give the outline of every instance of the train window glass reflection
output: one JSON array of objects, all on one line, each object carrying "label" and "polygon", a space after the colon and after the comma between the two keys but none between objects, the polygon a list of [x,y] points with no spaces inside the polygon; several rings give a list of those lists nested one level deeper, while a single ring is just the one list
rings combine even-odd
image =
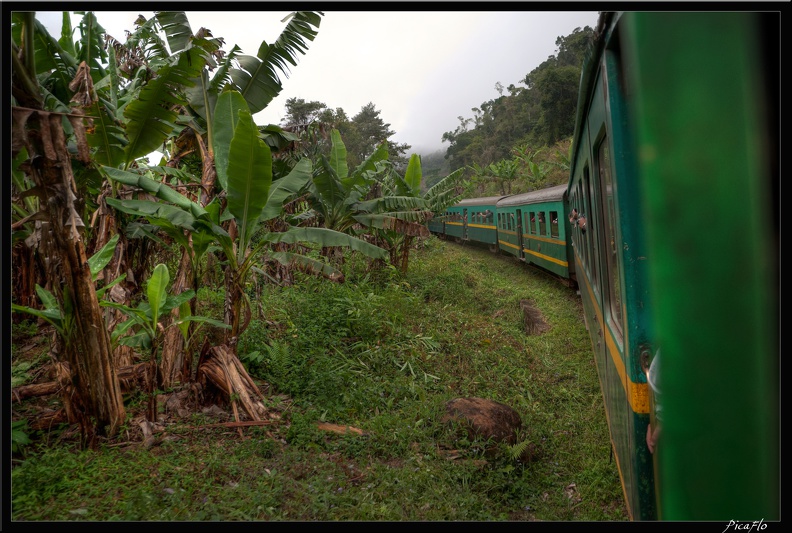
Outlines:
[{"label": "train window glass reflection", "polygon": [[617,220],[616,222],[614,185],[610,169],[610,161],[608,145],[608,139],[606,135],[600,144],[598,152],[598,159],[599,173],[603,190],[604,218],[604,226],[607,250],[605,255],[608,269],[608,276],[609,305],[611,314],[618,329],[622,330],[623,307],[620,284],[621,275],[620,273],[619,248],[616,232]]},{"label": "train window glass reflection", "polygon": [[558,239],[559,237],[559,230],[558,211],[550,211],[550,229],[551,237]]}]

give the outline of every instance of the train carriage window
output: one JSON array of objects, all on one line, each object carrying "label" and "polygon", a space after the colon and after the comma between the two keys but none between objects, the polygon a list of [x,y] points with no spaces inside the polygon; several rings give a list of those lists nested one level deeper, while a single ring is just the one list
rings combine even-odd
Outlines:
[{"label": "train carriage window", "polygon": [[530,222],[530,214],[524,211],[523,216],[523,226],[524,230],[523,231],[527,234],[531,234],[532,230]]},{"label": "train carriage window", "polygon": [[530,223],[529,225],[530,229],[529,233],[534,234],[536,233],[535,227],[536,221],[536,214],[534,211],[530,211],[532,212],[529,212],[530,218]]},{"label": "train carriage window", "polygon": [[559,230],[558,211],[550,211],[550,229],[551,237],[558,239],[559,237]]},{"label": "train carriage window", "polygon": [[620,283],[621,276],[619,256],[620,248],[616,232],[617,220],[616,222],[614,185],[610,169],[610,159],[608,145],[608,137],[604,136],[598,151],[598,165],[601,182],[604,211],[604,229],[607,249],[605,254],[608,270],[609,307],[615,323],[619,330],[622,331],[623,306]]},{"label": "train carriage window", "polygon": [[539,212],[538,214],[539,228],[539,234],[543,236],[547,236],[547,227],[545,215],[545,212]]}]

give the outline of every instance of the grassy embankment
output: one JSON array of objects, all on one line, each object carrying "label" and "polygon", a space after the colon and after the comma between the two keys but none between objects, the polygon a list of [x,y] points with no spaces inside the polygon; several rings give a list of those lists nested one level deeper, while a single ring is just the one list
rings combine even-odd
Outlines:
[{"label": "grassy embankment", "polygon": [[[574,291],[510,258],[433,239],[412,257],[408,275],[401,277],[388,270],[366,275],[361,260],[348,261],[344,285],[306,278],[290,289],[264,286],[254,300],[261,309],[240,341],[239,355],[267,395],[267,406],[281,417],[270,426],[235,429],[202,426],[219,421],[211,411],[166,418],[154,447],[144,448],[136,422],[146,402],[133,396],[127,400],[130,422],[122,437],[96,451],[79,451],[73,432],[67,426],[30,434],[31,442],[14,456],[11,493],[13,521],[196,521],[200,520],[273,521],[491,521],[514,520],[573,521],[628,520],[615,463],[611,458],[603,402],[579,300]],[[515,447],[470,440],[440,422],[447,400],[468,396],[488,398],[510,405],[521,415],[523,426]],[[552,328],[541,336],[525,336],[520,299],[532,298]],[[14,376],[32,378],[47,360],[45,342],[39,343],[40,354],[24,363],[15,355]],[[202,314],[221,317],[222,293],[203,288],[199,293]],[[341,435],[319,429],[318,421],[357,427],[365,433]],[[31,342],[16,327],[15,348]],[[14,419],[25,416],[25,405],[14,405]],[[532,450],[516,460],[521,449]]]}]

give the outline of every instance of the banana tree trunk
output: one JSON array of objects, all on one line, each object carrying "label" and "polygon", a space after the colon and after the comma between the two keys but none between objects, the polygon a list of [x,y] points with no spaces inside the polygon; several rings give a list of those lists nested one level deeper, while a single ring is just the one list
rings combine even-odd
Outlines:
[{"label": "banana tree trunk", "polygon": [[[113,210],[108,207],[105,200],[110,191],[110,186],[106,183],[103,191],[97,199],[97,207],[92,222],[95,237],[92,253],[98,252],[114,235],[119,234],[119,241],[116,247],[113,258],[98,276],[97,280],[103,280],[107,283],[115,279],[128,270],[127,263],[128,241],[118,227],[118,223]],[[126,279],[110,289],[109,298],[115,302],[130,307],[132,306],[132,290],[134,286],[131,279]],[[113,349],[113,363],[116,369],[132,365],[134,361],[134,351],[131,346],[119,345]],[[126,315],[119,310],[107,307],[104,311],[104,317],[108,332],[113,331],[117,325],[127,319]]]},{"label": "banana tree trunk", "polygon": [[409,235],[405,235],[402,241],[401,246],[401,256],[399,262],[399,269],[402,274],[406,273],[408,269],[409,255],[412,244],[413,237]]},{"label": "banana tree trunk", "polygon": [[[97,435],[115,436],[126,418],[122,395],[112,362],[111,345],[97,297],[82,235],[83,222],[75,207],[77,198],[71,163],[62,123],[63,115],[31,109],[14,108],[14,124],[12,146],[17,153],[24,145],[30,155],[26,170],[34,180],[41,197],[41,216],[46,221],[42,237],[47,275],[61,303],[64,322],[64,357],[69,364],[73,389],[72,406],[80,424],[84,441],[93,444]],[[70,117],[78,138],[78,149],[83,159],[89,159],[81,118]]]},{"label": "banana tree trunk", "polygon": [[[192,356],[190,347],[186,345],[184,338],[180,329],[172,325],[166,328],[164,338],[162,342],[162,349],[160,367],[160,373],[163,387],[171,387],[179,383],[185,383],[189,381],[192,367]],[[187,247],[183,252],[179,267],[171,291],[172,295],[178,295],[187,290],[193,289],[193,274],[191,250]],[[179,319],[179,309],[177,308],[171,311],[171,320]],[[190,302],[191,314],[194,313],[194,300]]]},{"label": "banana tree trunk", "polygon": [[[42,287],[44,282],[41,278],[40,262],[37,258],[37,254],[35,249],[28,247],[26,243],[19,242],[13,246],[11,255],[12,273],[12,286],[14,289],[15,303],[28,307],[37,308],[38,306],[35,285],[41,281]],[[23,314],[17,313],[12,313],[12,319],[16,322],[25,318]]]},{"label": "banana tree trunk", "polygon": [[236,272],[231,268],[226,268],[225,287],[224,322],[232,327],[226,331],[224,342],[230,346],[236,355],[236,346],[239,336],[246,328],[252,318],[252,314],[239,279]]}]

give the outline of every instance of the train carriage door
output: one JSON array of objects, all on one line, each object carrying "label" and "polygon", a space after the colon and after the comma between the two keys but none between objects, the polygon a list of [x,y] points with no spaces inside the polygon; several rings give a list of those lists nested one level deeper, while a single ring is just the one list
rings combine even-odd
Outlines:
[{"label": "train carriage door", "polygon": [[516,243],[518,248],[518,252],[517,257],[521,260],[525,260],[525,255],[523,249],[523,237],[522,210],[518,208],[516,211]]},{"label": "train carriage door", "polygon": [[462,212],[462,239],[467,241],[468,237],[468,211],[465,207]]}]

